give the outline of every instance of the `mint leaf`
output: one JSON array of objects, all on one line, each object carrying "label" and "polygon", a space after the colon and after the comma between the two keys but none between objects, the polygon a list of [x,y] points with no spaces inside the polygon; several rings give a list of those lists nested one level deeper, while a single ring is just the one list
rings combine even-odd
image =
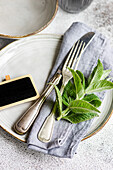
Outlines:
[{"label": "mint leaf", "polygon": [[86,114],[88,113],[81,114],[77,114],[73,112],[70,112],[69,114],[64,117],[61,117],[64,119],[70,122],[75,124],[78,123],[92,119],[95,117],[96,117],[100,116],[96,113],[90,113]]},{"label": "mint leaf", "polygon": [[70,81],[69,81],[65,87],[63,93],[62,97],[63,101],[63,104],[67,106],[68,106],[69,102],[70,104],[70,99],[73,100],[75,100],[76,96],[76,92],[74,84]]},{"label": "mint leaf", "polygon": [[91,74],[88,79],[88,85],[89,85],[96,82],[100,80],[100,79],[103,74],[103,66],[101,62],[100,61],[99,59],[98,62],[97,66],[96,66]]},{"label": "mint leaf", "polygon": [[64,99],[62,99],[63,104],[68,107],[69,103]]},{"label": "mint leaf", "polygon": [[83,74],[83,73],[78,70],[76,70],[76,72],[79,76],[81,78],[81,82],[85,90],[85,78]]},{"label": "mint leaf", "polygon": [[79,99],[83,97],[84,95],[84,90],[83,86],[81,82],[81,80],[78,74],[72,69],[68,68],[72,74],[73,75],[74,83],[76,91],[76,99]]},{"label": "mint leaf", "polygon": [[100,113],[100,111],[95,107],[91,104],[86,101],[82,100],[75,100],[71,102],[68,107],[69,107],[70,110],[75,113],[79,114],[82,113],[80,114],[89,113]]},{"label": "mint leaf", "polygon": [[90,103],[96,107],[99,107],[101,104],[102,103],[100,99],[94,94],[89,94],[87,95],[82,99]]},{"label": "mint leaf", "polygon": [[62,96],[57,86],[55,84],[54,86],[56,93],[57,107],[58,105],[59,115],[63,114],[62,113]]},{"label": "mint leaf", "polygon": [[111,70],[103,70],[103,73],[100,80],[103,80],[110,74]]},{"label": "mint leaf", "polygon": [[100,92],[106,90],[112,89],[113,87],[113,83],[109,81],[105,80],[101,80],[95,83],[92,83],[89,87],[88,85],[87,89],[84,91],[88,94],[96,92]]}]

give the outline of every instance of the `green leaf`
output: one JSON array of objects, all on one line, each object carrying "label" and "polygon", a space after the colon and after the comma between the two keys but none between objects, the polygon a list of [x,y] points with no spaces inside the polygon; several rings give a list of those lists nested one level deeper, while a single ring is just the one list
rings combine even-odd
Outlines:
[{"label": "green leaf", "polygon": [[56,93],[57,104],[59,112],[59,115],[63,114],[62,113],[62,97],[60,92],[57,86],[55,85],[53,85],[55,89]]},{"label": "green leaf", "polygon": [[100,92],[106,90],[112,89],[113,87],[113,83],[109,81],[105,80],[101,80],[95,83],[92,83],[89,87],[88,85],[87,89],[84,91],[88,94],[96,92]]},{"label": "green leaf", "polygon": [[63,104],[68,107],[69,103],[64,99],[62,99]]},{"label": "green leaf", "polygon": [[97,108],[100,106],[101,106],[101,104],[102,102],[98,100],[94,100],[89,103],[91,104]]},{"label": "green leaf", "polygon": [[74,84],[70,81],[69,81],[65,87],[63,93],[62,97],[63,101],[63,104],[67,106],[70,102],[70,97],[71,99],[71,100],[75,100],[76,96],[76,92]]},{"label": "green leaf", "polygon": [[99,59],[98,62],[97,66],[96,66],[91,74],[88,79],[88,85],[89,85],[96,82],[100,80],[100,79],[103,74],[103,66],[101,62],[100,61]]},{"label": "green leaf", "polygon": [[100,99],[94,94],[89,94],[82,99],[90,103],[96,107],[99,107],[101,104],[102,103]]},{"label": "green leaf", "polygon": [[69,107],[69,109],[75,113],[79,114],[82,113],[80,114],[89,113],[100,113],[100,111],[95,107],[91,104],[86,101],[82,100],[75,100],[71,102],[68,107]]},{"label": "green leaf", "polygon": [[85,90],[85,78],[83,74],[83,73],[78,70],[76,70],[76,72],[79,76],[81,78],[81,82]]},{"label": "green leaf", "polygon": [[76,90],[76,99],[79,99],[83,97],[84,95],[84,90],[83,86],[81,82],[81,80],[78,74],[72,69],[68,68],[71,72],[73,76],[75,88]]},{"label": "green leaf", "polygon": [[104,80],[110,73],[112,70],[103,70],[103,73],[100,80]]},{"label": "green leaf", "polygon": [[70,122],[75,124],[78,123],[92,119],[95,117],[99,117],[100,116],[96,113],[90,113],[86,114],[88,113],[80,114],[75,114],[74,112],[70,112],[69,114],[62,118]]}]

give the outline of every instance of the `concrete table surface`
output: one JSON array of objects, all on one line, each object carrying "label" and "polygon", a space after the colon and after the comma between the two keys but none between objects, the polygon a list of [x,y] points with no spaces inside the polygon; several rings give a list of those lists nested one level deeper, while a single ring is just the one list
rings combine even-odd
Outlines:
[{"label": "concrete table surface", "polygon": [[[92,137],[80,143],[76,154],[73,159],[64,159],[58,158],[41,153],[30,150],[27,149],[27,145],[17,140],[13,137],[0,128],[0,170],[112,170],[113,168],[113,115],[109,121],[102,130]],[[63,34],[73,22],[78,21],[83,22],[99,31],[109,38],[113,45],[113,0],[108,1],[104,0],[98,1],[99,0],[94,0],[92,4],[84,11],[78,14],[70,14],[65,12],[59,8],[56,16],[53,22],[44,30],[40,33],[48,33]]]}]

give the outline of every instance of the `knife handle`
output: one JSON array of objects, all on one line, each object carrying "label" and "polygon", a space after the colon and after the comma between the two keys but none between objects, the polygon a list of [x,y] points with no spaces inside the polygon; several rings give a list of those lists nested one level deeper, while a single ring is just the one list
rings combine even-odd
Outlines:
[{"label": "knife handle", "polygon": [[25,112],[22,116],[14,125],[14,129],[16,133],[21,134],[21,135],[26,133],[29,129],[38,115],[41,108],[41,107],[45,101],[46,99],[49,95],[53,89],[55,84],[56,86],[59,82],[62,76],[60,73],[61,72],[57,72],[53,78],[53,79],[49,82],[53,84],[48,84],[48,85],[42,94],[36,102]]}]

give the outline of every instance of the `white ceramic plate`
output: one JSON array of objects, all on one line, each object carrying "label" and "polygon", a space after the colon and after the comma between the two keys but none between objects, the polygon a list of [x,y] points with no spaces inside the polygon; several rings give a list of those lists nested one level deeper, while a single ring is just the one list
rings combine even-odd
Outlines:
[{"label": "white ceramic plate", "polygon": [[0,36],[12,38],[20,38],[35,34],[39,32],[47,26],[53,19],[57,11],[58,7],[58,0],[0,0]]},{"label": "white ceramic plate", "polygon": [[[55,35],[37,35],[32,37],[28,37],[24,39],[18,40],[12,43],[0,51],[0,81],[8,74],[13,78],[28,74],[31,74],[34,80],[38,90],[40,94],[45,84],[45,82],[51,69],[57,55],[58,54],[62,39],[61,36]],[[15,133],[12,129],[13,126],[16,121],[29,107],[32,103],[30,102],[28,103],[22,104],[17,106],[0,111],[0,123],[1,127],[7,131],[9,133],[20,140],[25,142],[27,134],[22,136]],[[102,112],[99,118],[95,119],[92,125],[84,139],[91,136],[102,128],[105,123],[107,122],[110,117],[112,109],[113,92],[111,91],[109,92],[108,92],[102,104],[101,110]]]}]

